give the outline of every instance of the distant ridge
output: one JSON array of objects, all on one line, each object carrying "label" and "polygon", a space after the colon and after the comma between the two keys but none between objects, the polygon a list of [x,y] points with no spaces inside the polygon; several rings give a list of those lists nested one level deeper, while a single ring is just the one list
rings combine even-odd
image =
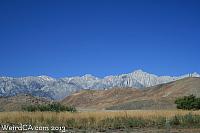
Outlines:
[{"label": "distant ridge", "polygon": [[198,73],[187,74],[180,76],[176,77],[164,76],[159,76],[145,72],[141,70],[136,70],[131,73],[118,75],[116,76],[107,76],[103,78],[100,78],[87,74],[83,76],[69,77],[57,79],[48,76],[42,75],[44,76],[33,76],[17,78],[9,77],[0,77],[0,96],[14,96],[21,93],[30,94],[34,96],[45,97],[51,99],[55,99],[59,100],[75,92],[82,90],[101,90],[115,88],[134,88],[139,89],[153,86],[174,81],[188,77],[200,77]]}]

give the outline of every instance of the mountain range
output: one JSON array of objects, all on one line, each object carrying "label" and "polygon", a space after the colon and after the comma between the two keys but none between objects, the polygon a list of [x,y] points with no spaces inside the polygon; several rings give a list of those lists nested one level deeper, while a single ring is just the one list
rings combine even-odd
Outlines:
[{"label": "mountain range", "polygon": [[89,74],[83,75],[85,76],[68,77],[56,79],[48,76],[32,76],[16,78],[10,77],[0,77],[0,96],[14,96],[21,93],[28,94],[35,96],[43,97],[56,100],[60,100],[67,96],[68,96],[73,93],[83,90],[105,90],[113,88],[130,88],[141,89],[165,83],[167,83],[188,77],[200,77],[200,74],[197,73],[187,74],[180,76],[174,77],[176,76],[170,77],[172,76],[159,76],[145,72],[141,70],[136,70],[131,73],[118,75],[116,76],[107,76],[103,78],[99,78],[91,75]]}]

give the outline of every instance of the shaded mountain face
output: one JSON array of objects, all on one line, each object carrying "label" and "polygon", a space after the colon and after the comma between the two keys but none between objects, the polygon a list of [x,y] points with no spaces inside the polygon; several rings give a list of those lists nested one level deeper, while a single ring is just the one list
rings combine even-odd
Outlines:
[{"label": "shaded mountain face", "polygon": [[92,91],[93,90],[82,91],[73,94],[67,97],[62,100],[62,104],[70,105],[78,107],[84,109],[100,109],[121,110],[146,109],[176,109],[176,105],[174,103],[175,99],[179,97],[187,96],[192,94],[198,96],[196,97],[200,97],[200,78],[199,78],[189,77],[191,78],[186,78],[171,82],[158,85],[152,87],[148,87],[144,89],[123,88],[123,89],[118,88],[107,90],[102,91],[98,90]]},{"label": "shaded mountain face", "polygon": [[140,89],[142,88],[154,86],[159,84],[166,83],[187,77],[200,77],[200,75],[196,73],[191,74],[187,74],[179,77],[161,76],[159,76],[151,74],[141,71],[143,70],[138,70],[131,73],[119,75],[117,76],[109,76],[102,78],[95,77],[89,74],[85,75],[81,77],[69,77],[57,79],[52,78],[47,76],[27,77],[18,78],[6,77],[0,77],[0,96],[13,96],[17,94],[22,93],[30,94],[34,96],[46,97],[46,98],[59,100],[73,93],[78,91],[87,89],[96,90],[102,90],[114,88],[128,88],[130,87]]}]

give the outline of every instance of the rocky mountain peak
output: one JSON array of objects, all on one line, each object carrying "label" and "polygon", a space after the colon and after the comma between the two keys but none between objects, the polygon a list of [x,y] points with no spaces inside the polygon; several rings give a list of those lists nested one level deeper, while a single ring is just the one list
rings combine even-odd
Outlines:
[{"label": "rocky mountain peak", "polygon": [[83,76],[69,77],[59,79],[55,79],[51,77],[47,76],[44,75],[35,77],[33,76],[17,78],[7,77],[0,77],[0,96],[10,96],[15,95],[21,93],[31,94],[35,96],[39,96],[48,98],[53,99],[61,99],[64,97],[80,90],[89,89],[98,90],[114,88],[126,88],[128,87],[140,89],[145,87],[149,87],[160,84],[165,83],[188,77],[200,77],[198,73],[187,74],[182,76],[173,77],[167,76],[159,76],[142,71],[144,70],[139,69],[131,73],[114,76],[109,76],[102,78],[98,78],[90,74],[87,74]]}]

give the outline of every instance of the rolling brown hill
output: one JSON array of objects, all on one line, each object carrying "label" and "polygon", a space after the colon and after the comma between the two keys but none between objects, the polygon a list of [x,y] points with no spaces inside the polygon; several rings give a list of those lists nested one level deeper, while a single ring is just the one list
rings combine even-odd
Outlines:
[{"label": "rolling brown hill", "polygon": [[192,94],[197,95],[195,96],[200,97],[200,78],[189,77],[191,78],[186,78],[176,81],[151,87],[140,90],[130,88],[116,89],[97,91],[90,90],[82,91],[79,92],[67,97],[63,100],[62,99],[62,104],[71,105],[81,108],[88,109],[114,109],[118,110],[125,109],[129,110],[130,109],[173,109],[177,108],[174,102],[177,97],[180,97]]},{"label": "rolling brown hill", "polygon": [[77,107],[84,108],[97,109],[101,109],[117,104],[122,103],[134,98],[134,97],[138,97],[142,96],[142,91],[140,90],[128,88],[124,89],[116,88],[117,89],[103,90],[97,90],[99,91],[93,90],[84,90],[77,93],[75,93],[67,97],[63,100],[61,102],[62,104],[67,105],[71,105]]},{"label": "rolling brown hill", "polygon": [[165,84],[163,84],[148,88],[145,89],[145,93],[147,97],[156,98],[176,98],[182,96],[193,94],[197,96],[198,98],[200,95],[200,78],[190,77],[191,78],[186,78],[169,83]]},{"label": "rolling brown hill", "polygon": [[26,94],[20,94],[15,96],[9,97],[0,97],[0,111],[18,111],[22,110],[22,106],[30,105],[41,104],[47,104],[51,102],[51,101],[48,100],[44,98],[36,97]]}]

